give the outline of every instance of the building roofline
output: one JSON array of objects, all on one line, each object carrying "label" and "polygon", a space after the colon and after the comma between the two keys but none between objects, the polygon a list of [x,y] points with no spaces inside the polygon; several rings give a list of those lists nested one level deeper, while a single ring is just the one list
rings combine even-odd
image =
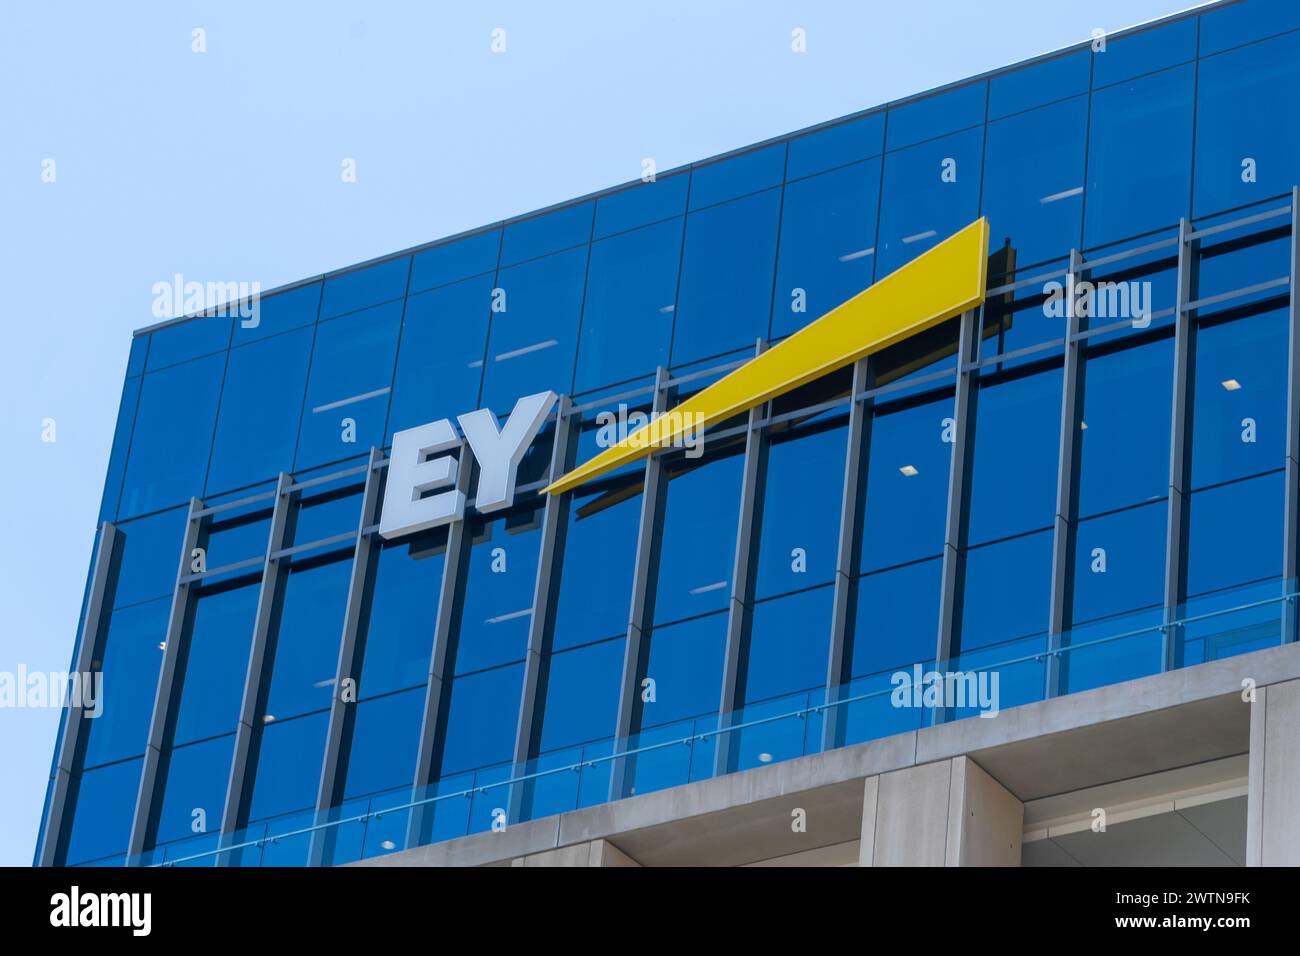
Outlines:
[{"label": "building roofline", "polygon": [[[1088,49],[1093,41],[1091,36],[1086,39],[974,75],[765,139],[675,167],[656,176],[656,180],[679,175],[802,136],[878,114],[1051,60]],[[612,195],[644,184],[640,178],[600,189],[510,217],[474,227],[423,243],[284,284],[259,293],[260,298],[277,295],[386,262],[405,257]],[[1122,38],[1217,9],[1238,4],[1244,0],[1214,0],[1104,34],[1108,40]],[[199,312],[164,320],[132,331],[134,338],[204,317],[216,309],[226,310],[241,299]]]}]

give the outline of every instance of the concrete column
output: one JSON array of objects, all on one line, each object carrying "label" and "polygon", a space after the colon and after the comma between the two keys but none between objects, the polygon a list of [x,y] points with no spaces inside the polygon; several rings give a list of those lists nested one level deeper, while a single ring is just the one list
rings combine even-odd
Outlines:
[{"label": "concrete column", "polygon": [[860,866],[1019,866],[1024,805],[968,757],[962,756],[866,778],[860,854]]},{"label": "concrete column", "polygon": [[1300,679],[1256,688],[1256,698],[1251,707],[1248,777],[1246,862],[1248,866],[1300,866],[1300,816],[1295,812],[1296,794],[1300,793],[1300,748],[1295,744],[1300,732]]}]

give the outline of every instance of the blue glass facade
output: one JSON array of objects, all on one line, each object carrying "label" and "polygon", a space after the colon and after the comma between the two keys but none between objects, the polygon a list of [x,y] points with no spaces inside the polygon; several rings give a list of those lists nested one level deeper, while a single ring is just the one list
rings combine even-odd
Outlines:
[{"label": "blue glass facade", "polygon": [[[1249,0],[1166,21],[927,95],[264,296],[258,323],[203,317],[136,334],[103,497],[104,591],[78,656],[105,673],[107,709],[81,732],[50,783],[64,794],[43,835],[45,859],[60,862],[328,863],[348,861],[962,717],[964,713],[890,708],[890,674],[916,665],[1000,670],[1003,708],[1291,640],[1279,610],[1295,573],[1296,470],[1292,189],[1300,180],[1300,18],[1288,3]],[[991,222],[990,297],[982,308],[711,431],[699,458],[673,449],[551,500],[537,490],[593,451],[601,411],[668,406],[887,275],[982,214]],[[394,432],[485,406],[504,416],[520,396],[549,389],[567,397],[528,451],[511,508],[391,542],[377,536],[377,507]],[[1092,315],[1073,326],[1044,312],[1044,282],[1073,277],[1141,285],[1150,321]]]}]

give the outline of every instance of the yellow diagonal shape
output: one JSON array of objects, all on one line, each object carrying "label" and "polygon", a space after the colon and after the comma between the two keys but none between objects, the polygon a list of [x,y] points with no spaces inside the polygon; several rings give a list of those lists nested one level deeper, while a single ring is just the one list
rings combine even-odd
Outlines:
[{"label": "yellow diagonal shape", "polygon": [[670,444],[693,430],[706,428],[901,341],[981,304],[985,298],[988,224],[982,217],[762,354],[720,379],[549,485],[543,492],[557,495]]}]

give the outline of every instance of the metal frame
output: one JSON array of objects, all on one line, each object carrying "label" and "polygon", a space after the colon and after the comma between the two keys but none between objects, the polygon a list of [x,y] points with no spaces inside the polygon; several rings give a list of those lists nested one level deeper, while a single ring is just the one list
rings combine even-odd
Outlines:
[{"label": "metal frame", "polygon": [[[1288,355],[1286,444],[1283,576],[1288,582],[1295,582],[1300,575],[1300,186],[1295,186],[1291,195],[1291,216],[1290,273],[1288,311]],[[1295,601],[1289,601],[1284,626],[1284,641],[1293,642],[1297,640],[1299,623]],[[1288,589],[1295,590],[1292,583]]]},{"label": "metal frame", "polygon": [[185,672],[193,613],[191,573],[193,551],[197,548],[206,548],[207,530],[210,518],[202,514],[203,502],[197,498],[191,498],[164,645],[164,654],[159,675],[142,772],[128,846],[128,864],[142,862],[142,856],[155,840],[160,808],[157,802],[160,775],[165,774],[170,751],[179,701],[177,678]]}]

